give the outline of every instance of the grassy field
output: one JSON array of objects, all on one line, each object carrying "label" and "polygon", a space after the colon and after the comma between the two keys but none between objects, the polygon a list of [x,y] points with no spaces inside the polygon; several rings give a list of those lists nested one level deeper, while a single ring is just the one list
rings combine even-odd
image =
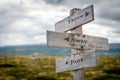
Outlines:
[{"label": "grassy field", "polygon": [[[56,73],[55,70],[55,60],[60,57],[50,56],[39,56],[35,59],[32,59],[27,56],[5,56],[4,58],[0,58],[0,80],[73,80],[72,72],[68,72]],[[85,69],[85,80],[120,80],[120,57],[99,57],[99,66],[98,66],[94,68]]]}]

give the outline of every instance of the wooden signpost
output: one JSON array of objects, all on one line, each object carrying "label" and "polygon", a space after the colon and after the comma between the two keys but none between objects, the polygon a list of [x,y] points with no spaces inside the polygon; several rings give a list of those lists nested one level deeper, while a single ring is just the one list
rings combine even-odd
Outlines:
[{"label": "wooden signpost", "polygon": [[66,31],[71,30],[79,26],[94,20],[93,6],[94,5],[92,5],[88,6],[88,7],[81,10],[79,10],[72,15],[71,15],[64,19],[60,21],[55,24],[55,31],[59,32],[63,32]]},{"label": "wooden signpost", "polygon": [[98,65],[97,61],[97,57],[95,53],[95,50],[90,50],[92,51],[88,51],[84,53],[82,54],[84,55],[77,55],[72,57],[68,57],[62,58],[56,60],[56,72],[70,71],[79,69],[84,68],[94,67]]},{"label": "wooden signpost", "polygon": [[[60,21],[55,24],[55,30],[56,32],[51,31],[47,31],[47,45],[50,47],[56,47],[71,48],[72,50],[72,52],[71,57],[67,57],[58,59],[56,61],[56,72],[73,71],[73,74],[74,80],[84,80],[84,76],[85,72],[84,73],[84,68],[94,67],[98,65],[98,58],[95,53],[95,50],[107,50],[109,49],[108,44],[108,39],[100,37],[91,36],[87,35],[84,35],[82,32],[82,25],[89,22],[94,20],[94,18],[93,5],[91,5],[86,8],[82,9],[75,8],[71,10],[70,14],[71,15],[66,18]],[[66,31],[71,31],[71,33],[62,33],[64,32],[68,32]]]},{"label": "wooden signpost", "polygon": [[47,43],[49,47],[58,47],[67,48],[78,49],[82,49],[80,48],[85,49],[91,49],[95,48],[97,50],[108,50],[109,49],[108,46],[108,39],[105,38],[92,36],[80,34],[72,33],[62,33],[50,31],[47,31]]}]

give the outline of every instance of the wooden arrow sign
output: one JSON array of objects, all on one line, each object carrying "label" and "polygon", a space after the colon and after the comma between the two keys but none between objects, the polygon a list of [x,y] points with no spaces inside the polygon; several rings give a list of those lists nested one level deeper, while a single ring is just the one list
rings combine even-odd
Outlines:
[{"label": "wooden arrow sign", "polygon": [[55,24],[55,31],[60,32],[62,32],[70,30],[84,24],[94,20],[94,14],[93,9],[93,5],[89,6],[88,7],[76,12],[76,13],[73,14],[75,15],[72,15],[60,21]]},{"label": "wooden arrow sign", "polygon": [[95,51],[93,50],[89,50],[91,51],[88,51],[82,55],[78,55],[74,57],[70,57],[62,58],[56,60],[56,72],[59,72],[70,71],[79,69],[84,68],[94,67],[98,65],[98,58],[95,54]]},{"label": "wooden arrow sign", "polygon": [[99,37],[92,36],[79,34],[67,33],[58,33],[60,32],[47,31],[47,45],[50,47],[58,47],[65,48],[80,49],[89,49],[104,50],[108,50],[109,49],[108,44],[108,39]]}]

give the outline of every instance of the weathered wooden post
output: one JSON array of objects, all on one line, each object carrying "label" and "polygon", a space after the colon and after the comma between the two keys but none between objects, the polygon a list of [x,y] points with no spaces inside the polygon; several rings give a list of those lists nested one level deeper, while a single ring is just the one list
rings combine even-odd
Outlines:
[{"label": "weathered wooden post", "polygon": [[[85,74],[84,69],[80,69],[78,70],[74,70],[73,72],[73,76],[74,80],[84,80],[84,78]],[[82,54],[84,52],[83,48],[80,50],[76,49],[72,49],[72,53],[71,56],[78,55]],[[79,26],[79,27],[72,30],[71,29],[71,33],[74,33],[83,34],[82,30],[82,26]],[[75,8],[70,11],[70,16],[75,15],[73,14],[80,10],[81,9]],[[80,51],[79,52],[79,53],[76,52]]]},{"label": "weathered wooden post", "polygon": [[[71,15],[66,18],[60,21],[55,24],[55,30],[58,32],[48,31],[47,32],[47,43],[49,47],[58,47],[71,48],[72,50],[72,52],[71,57],[67,57],[58,59],[56,61],[56,72],[73,71],[74,80],[84,80],[84,76],[85,72],[84,73],[84,68],[94,67],[98,65],[97,60],[98,62],[97,56],[96,58],[95,50],[107,50],[109,49],[108,44],[108,39],[100,37],[91,36],[87,35],[84,35],[82,32],[82,25],[89,22],[94,20],[93,5],[91,5],[83,9],[79,9],[75,8],[71,10],[70,14]],[[72,31],[68,33],[64,33],[68,31]],[[83,51],[86,50],[88,51]]]}]

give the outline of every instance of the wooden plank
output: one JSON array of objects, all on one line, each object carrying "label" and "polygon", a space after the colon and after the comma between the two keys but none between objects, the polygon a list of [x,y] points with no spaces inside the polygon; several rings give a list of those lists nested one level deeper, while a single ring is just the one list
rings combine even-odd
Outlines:
[{"label": "wooden plank", "polygon": [[65,48],[80,49],[93,49],[93,48],[97,50],[108,50],[109,49],[108,44],[108,39],[106,38],[92,36],[79,34],[73,33],[62,33],[50,31],[47,31],[47,45],[50,47],[60,47]]},{"label": "wooden plank", "polygon": [[56,60],[56,72],[61,72],[68,71],[77,70],[83,68],[85,68],[94,67],[98,65],[97,60],[98,62],[98,58],[95,53],[95,50],[88,50],[90,51],[86,51],[83,55],[77,55],[74,57],[69,57],[61,58]]},{"label": "wooden plank", "polygon": [[84,24],[94,20],[94,14],[93,9],[93,5],[91,5],[87,7],[74,13],[73,15],[69,16],[66,18],[60,21],[55,24],[55,31],[60,32],[62,32],[70,30]]}]

